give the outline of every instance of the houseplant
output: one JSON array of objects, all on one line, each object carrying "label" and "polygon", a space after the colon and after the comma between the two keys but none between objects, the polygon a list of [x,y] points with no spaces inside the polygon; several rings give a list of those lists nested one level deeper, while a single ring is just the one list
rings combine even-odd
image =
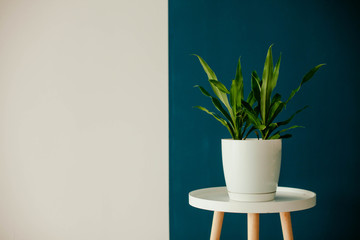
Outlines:
[{"label": "houseplant", "polygon": [[[224,175],[230,199],[241,201],[268,201],[274,198],[278,182],[280,170],[281,158],[282,139],[291,137],[291,134],[285,134],[286,131],[302,126],[295,125],[282,129],[278,129],[289,124],[296,114],[300,113],[305,107],[297,111],[289,118],[283,121],[275,121],[280,112],[284,110],[287,104],[300,89],[303,84],[309,81],[323,64],[318,65],[309,71],[303,78],[298,88],[292,91],[289,97],[283,102],[282,97],[279,93],[272,94],[277,84],[281,59],[281,55],[275,65],[273,65],[272,46],[268,49],[261,80],[254,70],[251,76],[251,90],[246,99],[244,97],[244,87],[240,59],[238,62],[235,77],[229,90],[217,78],[214,72],[210,67],[200,56],[196,55],[208,77],[208,80],[215,96],[211,95],[203,86],[196,85],[204,95],[210,98],[214,106],[219,111],[220,115],[200,106],[195,107],[207,113],[213,117],[228,129],[233,139],[222,139],[222,152]],[[257,138],[247,138],[253,132],[256,134]]]}]

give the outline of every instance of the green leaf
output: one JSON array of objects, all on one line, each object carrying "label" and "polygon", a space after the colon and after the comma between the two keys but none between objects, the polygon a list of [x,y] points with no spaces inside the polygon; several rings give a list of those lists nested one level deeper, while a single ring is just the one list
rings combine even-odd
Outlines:
[{"label": "green leaf", "polygon": [[252,90],[249,94],[247,99],[246,102],[249,103],[250,107],[251,106],[255,103],[256,99],[255,98],[254,93]]},{"label": "green leaf", "polygon": [[276,93],[272,99],[270,109],[272,107],[274,103],[280,101],[281,99],[281,95],[277,93]]},{"label": "green leaf", "polygon": [[279,139],[281,137],[280,134],[275,134],[273,135],[269,138],[267,138],[271,140],[274,139]]},{"label": "green leaf", "polygon": [[206,97],[211,97],[211,95],[201,86],[197,85],[193,86],[199,88],[203,95],[208,96]]},{"label": "green leaf", "polygon": [[305,128],[302,126],[301,126],[296,125],[292,126],[286,129],[283,129],[279,131],[275,132],[273,136],[268,139],[280,138],[284,136],[287,136],[285,135],[281,136],[281,133],[283,133],[289,130],[296,128]]},{"label": "green leaf", "polygon": [[256,106],[254,109],[254,110],[257,116],[258,115],[260,114],[260,106]]},{"label": "green leaf", "polygon": [[273,91],[277,84],[278,77],[279,75],[280,65],[281,57],[281,53],[279,57],[279,58],[276,64],[274,69],[272,78],[270,86],[271,90],[270,88],[270,94]]},{"label": "green leaf", "polygon": [[231,94],[230,93],[224,85],[220,82],[216,80],[210,79],[209,81],[210,83],[216,85],[214,86],[222,92],[227,94]]},{"label": "green leaf", "polygon": [[217,78],[214,72],[210,67],[199,55],[194,54],[192,54],[198,58],[204,70],[208,77],[208,79],[213,79],[217,80]]},{"label": "green leaf", "polygon": [[280,112],[284,109],[285,105],[286,104],[280,101],[276,101],[278,102],[275,102],[270,110],[268,115],[268,119],[266,123],[269,124],[273,122]]},{"label": "green leaf", "polygon": [[242,103],[242,104],[244,107],[244,109],[248,111],[249,112],[250,112],[256,116],[256,112],[254,110],[250,105],[249,103],[243,100]]},{"label": "green leaf", "polygon": [[246,139],[249,135],[250,133],[256,129],[255,127],[251,127],[249,131],[247,133],[244,138],[245,141]]},{"label": "green leaf", "polygon": [[290,95],[288,99],[285,103],[287,104],[294,96],[300,89],[302,85],[310,80],[313,76],[320,68],[321,67],[325,65],[326,64],[320,64],[318,65],[312,69],[306,74],[305,75],[302,80],[300,84],[297,89],[293,90]]},{"label": "green leaf", "polygon": [[261,130],[261,131],[267,128],[266,127],[265,125],[257,125],[259,126],[255,126],[255,128]]},{"label": "green leaf", "polygon": [[270,136],[273,131],[278,128],[278,124],[276,123],[272,123],[268,125],[267,130],[267,136]]},{"label": "green leaf", "polygon": [[[200,63],[202,66],[204,70],[207,75],[209,80],[218,80],[214,72],[206,62],[199,56],[195,54],[192,55],[196,56],[199,59]],[[216,96],[222,101],[229,111],[230,112],[231,107],[230,107],[226,93],[221,92],[215,85],[210,83],[211,86]]]},{"label": "green leaf", "polygon": [[262,125],[256,113],[252,108],[246,101],[242,101],[242,104],[246,113],[248,118],[252,124],[253,124],[255,128],[260,129],[264,128],[260,125]]},{"label": "green leaf", "polygon": [[230,116],[222,106],[219,100],[213,97],[202,87],[198,85],[195,85],[197,86],[193,86],[199,88],[202,93],[206,96],[211,98],[212,102],[218,111],[219,110],[230,122],[231,124],[232,122],[232,120]]},{"label": "green leaf", "polygon": [[233,124],[232,123],[232,118],[230,116],[222,106],[219,100],[213,97],[211,97],[212,102],[216,108],[218,110],[225,116],[232,125],[233,126],[235,125]]},{"label": "green leaf", "polygon": [[230,90],[230,102],[233,112],[234,115],[236,115],[237,109],[237,96],[238,94],[236,82],[237,81],[233,80],[232,83]]},{"label": "green leaf", "polygon": [[247,109],[245,108],[246,113],[250,122],[254,125],[254,127],[260,126],[261,124],[258,119],[256,115]]},{"label": "green leaf", "polygon": [[278,127],[277,123],[272,123],[268,125],[269,130],[270,129],[274,129]]},{"label": "green leaf", "polygon": [[252,73],[252,77],[256,79],[255,80],[259,83],[260,87],[262,84],[262,82],[259,77],[256,71],[253,71]]},{"label": "green leaf", "polygon": [[261,88],[259,80],[257,76],[257,73],[255,71],[252,73],[251,82],[251,86],[254,97],[255,97],[256,101],[260,103],[261,100],[260,95]]},{"label": "green leaf", "polygon": [[320,68],[321,67],[327,64],[320,64],[318,65],[312,69],[304,76],[302,81],[301,84],[303,84],[310,80],[313,76]]},{"label": "green leaf", "polygon": [[235,79],[238,93],[238,97],[237,102],[238,106],[241,106],[241,100],[242,100],[244,95],[243,90],[244,86],[243,85],[243,77],[242,73],[241,64],[240,58],[239,58],[237,67],[236,72]]},{"label": "green leaf", "polygon": [[199,106],[194,106],[194,108],[197,108],[203,111],[212,116],[223,125],[227,128],[231,135],[234,140],[235,138],[234,131],[229,123],[225,120],[220,117],[216,114],[203,107]]},{"label": "green leaf", "polygon": [[284,121],[280,122],[277,123],[278,126],[286,125],[290,123],[290,122],[296,115],[304,110],[310,106],[306,106],[298,110],[293,114],[292,113],[291,117]]},{"label": "green leaf", "polygon": [[246,131],[250,126],[251,125],[251,121],[249,119],[248,121],[248,116],[245,116],[244,119],[243,129],[241,133],[242,136],[244,136]]},{"label": "green leaf", "polygon": [[296,128],[306,128],[304,126],[294,125],[286,129],[281,129],[283,130],[278,131],[278,133],[282,133],[289,130]]},{"label": "green leaf", "polygon": [[266,122],[268,110],[269,110],[271,91],[270,81],[271,81],[273,73],[273,64],[272,49],[272,45],[271,45],[268,50],[264,66],[261,89],[261,116],[264,123]]}]

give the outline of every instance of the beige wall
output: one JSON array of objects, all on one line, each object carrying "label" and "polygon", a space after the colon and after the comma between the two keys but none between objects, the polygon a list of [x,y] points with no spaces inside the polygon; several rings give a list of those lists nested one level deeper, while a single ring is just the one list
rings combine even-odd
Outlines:
[{"label": "beige wall", "polygon": [[0,240],[119,240],[168,239],[168,113],[167,0],[161,0],[22,0],[0,0]]}]

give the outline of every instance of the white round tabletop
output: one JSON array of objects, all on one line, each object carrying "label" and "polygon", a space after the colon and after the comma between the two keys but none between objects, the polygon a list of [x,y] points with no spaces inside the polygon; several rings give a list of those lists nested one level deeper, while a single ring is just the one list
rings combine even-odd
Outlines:
[{"label": "white round tabletop", "polygon": [[194,207],[206,210],[237,213],[269,213],[290,212],[303,210],[314,207],[316,204],[316,194],[313,192],[301,189],[284,187],[278,187],[274,201],[260,202],[243,202],[230,200],[227,191],[226,187],[215,187],[213,188],[208,188],[196,190],[189,193],[189,204]]}]

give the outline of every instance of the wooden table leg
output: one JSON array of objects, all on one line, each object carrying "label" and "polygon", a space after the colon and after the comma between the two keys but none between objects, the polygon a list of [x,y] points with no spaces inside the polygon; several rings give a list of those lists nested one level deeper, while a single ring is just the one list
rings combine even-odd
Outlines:
[{"label": "wooden table leg", "polygon": [[248,240],[259,240],[259,214],[257,213],[249,213],[247,214],[248,218]]},{"label": "wooden table leg", "polygon": [[281,223],[282,227],[283,235],[284,240],[293,240],[293,234],[291,220],[290,212],[282,212],[280,213]]},{"label": "wooden table leg", "polygon": [[224,212],[221,212],[215,211],[213,216],[213,220],[212,224],[210,240],[219,240],[220,238],[222,226],[224,214]]}]

